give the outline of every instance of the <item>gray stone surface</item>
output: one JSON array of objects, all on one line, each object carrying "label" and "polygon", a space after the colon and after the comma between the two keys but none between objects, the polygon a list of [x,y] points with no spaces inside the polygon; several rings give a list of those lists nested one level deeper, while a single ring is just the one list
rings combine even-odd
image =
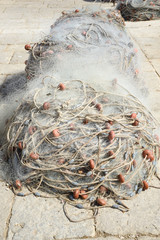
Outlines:
[{"label": "gray stone surface", "polygon": [[[160,235],[160,212],[159,193],[159,189],[152,188],[147,191],[141,193],[140,195],[133,199],[128,201],[124,201],[130,209],[130,211],[126,213],[121,212],[113,209],[104,209],[99,211],[99,215],[97,217],[97,229],[100,233],[104,233],[114,235],[126,235],[131,234],[135,235],[138,233],[145,235],[150,234],[155,235]],[[159,181],[156,179],[153,180],[152,185],[160,186]]]},{"label": "gray stone surface", "polygon": [[6,77],[6,75],[4,75],[0,74],[0,85],[5,81]]},{"label": "gray stone surface", "polygon": [[5,183],[4,183],[0,181],[0,213],[0,240],[4,240],[8,230],[8,225],[11,214],[11,210],[13,202],[14,196],[12,192],[6,187]]},{"label": "gray stone surface", "polygon": [[156,72],[159,76],[160,78],[160,58],[158,59],[151,59],[151,63],[153,66]]},{"label": "gray stone surface", "polygon": [[[44,199],[31,196],[25,198],[17,197],[11,212],[13,200],[13,193],[6,187],[4,183],[0,182],[0,202],[1,206],[0,213],[0,240],[11,240],[37,240],[65,239],[76,240],[116,240],[120,239],[129,240],[160,240],[160,216],[159,189],[150,189],[131,201],[125,203],[130,207],[130,211],[124,214],[112,209],[108,209],[100,210],[95,223],[92,219],[78,223],[72,223],[68,221],[63,212],[62,205],[59,200],[53,199]],[[79,0],[61,0],[57,1],[53,0],[0,0],[0,49],[1,53],[0,60],[0,84],[5,80],[7,76],[23,71],[25,67],[24,62],[27,56],[24,46],[27,43],[33,43],[44,37],[49,32],[49,28],[56,18],[60,16],[62,10],[73,9],[85,6],[91,6],[94,2]],[[141,66],[144,78],[150,93],[149,99],[151,103],[151,109],[158,120],[160,120],[160,106],[159,102],[160,88],[160,20],[155,21],[137,22],[127,22],[126,26],[132,37],[136,42],[141,56],[142,62]],[[81,210],[69,208],[69,214],[76,218],[85,218],[92,215],[92,212],[84,212]],[[9,174],[9,170],[4,162],[0,158],[0,180],[3,180]],[[104,3],[96,3],[96,5],[101,5],[105,7],[112,7],[112,4]],[[155,180],[155,184],[160,186],[160,182]]]},{"label": "gray stone surface", "polygon": [[25,64],[0,64],[0,72],[2,75],[6,75],[11,74],[9,75],[13,74],[20,73],[18,72],[24,71],[25,66],[23,65]]},{"label": "gray stone surface", "polygon": [[159,237],[147,236],[142,236],[144,237],[139,237],[138,240],[160,240],[160,235]]},{"label": "gray stone surface", "polygon": [[160,236],[158,237],[148,236],[144,236],[137,239],[140,240],[160,240]]},{"label": "gray stone surface", "polygon": [[24,64],[25,60],[29,59],[28,58],[28,54],[27,51],[23,50],[24,51],[18,51],[14,52],[14,53],[10,61],[11,64]]},{"label": "gray stone surface", "polygon": [[[122,239],[122,240],[124,239],[114,236],[107,236],[105,237],[90,238],[83,238],[83,240],[118,240]],[[80,239],[69,239],[72,240],[82,240]],[[127,240],[128,240],[128,239],[127,238]]]},{"label": "gray stone surface", "polygon": [[[7,240],[28,240],[32,239],[37,240],[60,239],[89,237],[93,237],[95,234],[95,230],[94,223],[93,219],[88,220],[76,223],[69,222],[69,221],[65,216],[63,212],[62,204],[58,199],[53,199],[37,198],[31,195],[25,198],[17,197],[12,211],[12,216],[9,227],[9,232]],[[78,219],[83,219],[93,216],[91,211],[80,210],[69,206],[67,207],[69,215],[75,220]]]}]

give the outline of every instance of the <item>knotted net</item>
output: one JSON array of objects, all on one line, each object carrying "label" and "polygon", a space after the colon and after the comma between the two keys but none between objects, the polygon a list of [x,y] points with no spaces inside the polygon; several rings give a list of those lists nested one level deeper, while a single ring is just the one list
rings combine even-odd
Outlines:
[{"label": "knotted net", "polygon": [[[158,124],[150,112],[142,105],[140,101],[119,85],[112,92],[108,86],[108,91],[96,91],[93,87],[78,80],[73,80],[57,85],[46,85],[37,91],[34,96],[21,104],[10,121],[7,134],[8,144],[8,154],[13,171],[13,175],[14,187],[21,189],[21,182],[27,186],[29,190],[37,196],[44,196],[47,194],[60,198],[73,205],[79,208],[85,208],[89,209],[101,207],[112,207],[124,211],[128,210],[119,199],[129,199],[142,191],[148,189],[148,182],[152,176],[156,171],[156,167],[159,156],[159,141],[156,133]],[[118,203],[114,204],[110,204],[108,199],[113,199]],[[18,195],[23,196],[27,195],[17,191]]]},{"label": "knotted net", "polygon": [[158,0],[120,0],[118,3],[116,8],[121,11],[122,17],[127,21],[140,21],[153,20],[160,19],[160,1]]},{"label": "knotted net", "polygon": [[[105,64],[106,68],[109,64],[113,68],[113,72],[117,71],[119,73],[128,75],[131,77],[137,77],[138,72],[137,51],[130,37],[127,33],[124,26],[124,21],[118,10],[93,9],[86,8],[81,10],[77,9],[73,11],[63,12],[61,17],[51,26],[50,34],[41,41],[31,46],[26,44],[26,48],[29,52],[29,58],[26,64],[27,79],[31,79],[42,74],[48,74],[48,71],[56,72],[64,69],[64,66],[69,65],[70,73],[74,73],[78,70],[75,68],[81,68],[81,66],[95,66]],[[73,62],[69,63],[73,58]]]}]

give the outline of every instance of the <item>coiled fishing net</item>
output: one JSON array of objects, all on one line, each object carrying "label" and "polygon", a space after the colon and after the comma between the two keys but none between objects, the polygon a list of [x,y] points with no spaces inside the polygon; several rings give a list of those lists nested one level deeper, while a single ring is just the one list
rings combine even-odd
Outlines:
[{"label": "coiled fishing net", "polygon": [[[27,79],[30,79],[41,74],[51,71],[57,71],[61,65],[62,70],[72,59],[73,61],[68,68],[70,68],[70,72],[74,74],[77,70],[76,67],[80,68],[83,62],[84,67],[93,65],[96,66],[101,63],[106,64],[106,68],[109,64],[113,68],[113,72],[118,71],[118,73],[129,75],[133,77],[137,77],[137,52],[131,39],[124,28],[124,21],[120,14],[120,12],[116,10],[95,9],[86,9],[71,11],[67,12],[63,11],[62,15],[51,27],[50,34],[41,41],[31,46],[26,44],[26,49],[29,50],[29,58],[26,64]],[[79,64],[80,58],[81,60],[81,64]],[[78,64],[75,66],[75,61]]]},{"label": "coiled fishing net", "polygon": [[[142,105],[140,101],[120,86],[118,84],[115,91],[110,91],[111,88],[104,92],[96,91],[93,87],[78,80],[73,80],[54,86],[54,84],[46,85],[37,91],[34,96],[21,104],[10,121],[7,134],[8,144],[8,154],[13,171],[13,175],[14,187],[21,188],[21,183],[26,184],[31,192],[38,196],[44,196],[46,192],[51,196],[58,197],[79,208],[85,208],[89,209],[101,207],[111,207],[119,209],[123,211],[128,210],[119,199],[129,199],[142,191],[147,189],[149,180],[156,171],[156,167],[159,156],[159,141],[156,133],[158,124],[150,112]],[[114,199],[118,204],[110,204],[108,199]],[[27,195],[18,191],[19,196]]]},{"label": "coiled fishing net", "polygon": [[121,11],[122,16],[125,20],[132,21],[138,21],[153,20],[160,19],[160,1],[158,0],[120,0],[118,3],[116,8]]}]

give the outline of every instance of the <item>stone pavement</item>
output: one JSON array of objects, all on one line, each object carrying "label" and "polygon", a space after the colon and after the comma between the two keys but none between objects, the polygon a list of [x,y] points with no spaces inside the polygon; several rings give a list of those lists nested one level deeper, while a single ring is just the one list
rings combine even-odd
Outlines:
[{"label": "stone pavement", "polygon": [[[159,199],[160,193],[159,189],[152,188],[126,203],[130,208],[129,213],[122,213],[113,209],[106,209],[100,210],[98,215],[95,219],[91,219],[77,223],[73,223],[68,221],[63,212],[63,203],[56,199],[50,199],[38,198],[31,195],[24,198],[14,196],[4,181],[6,175],[4,174],[9,170],[0,155],[0,240],[29,240],[31,239],[36,240],[67,239],[78,240],[82,239],[87,240],[116,240],[120,239],[129,240],[160,240],[160,203]],[[93,1],[73,0],[20,0],[0,0],[0,48],[1,52],[0,57],[0,84],[7,80],[11,75],[24,71],[24,61],[29,57],[23,47],[27,43],[33,43],[37,41],[49,32],[49,27],[64,9],[75,8],[93,4]],[[159,103],[160,85],[160,21],[156,21],[129,23],[126,24],[128,30],[140,49],[142,62],[142,71],[147,83],[147,85],[151,92],[150,97],[152,103],[151,107],[155,116],[160,120],[160,107]],[[68,206],[68,213],[75,219],[84,219],[92,216],[92,212],[76,209]],[[152,184],[160,186],[158,181],[155,177]],[[112,4],[104,3],[103,7],[112,7]]]}]

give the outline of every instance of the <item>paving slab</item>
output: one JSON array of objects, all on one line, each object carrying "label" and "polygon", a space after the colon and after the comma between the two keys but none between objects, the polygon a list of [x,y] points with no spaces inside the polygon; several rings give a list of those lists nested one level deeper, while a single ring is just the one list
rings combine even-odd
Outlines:
[{"label": "paving slab", "polygon": [[134,37],[141,38],[153,38],[151,37],[155,38],[153,37],[157,38],[160,37],[160,26],[152,26],[152,28],[150,24],[149,26],[143,27],[139,26],[141,27],[133,28],[128,28],[130,33],[135,35],[134,36]]},{"label": "paving slab", "polygon": [[158,59],[151,59],[150,61],[156,72],[159,76],[160,78],[160,58]]},{"label": "paving slab", "polygon": [[13,53],[11,60],[10,58],[10,63],[13,64],[24,64],[25,60],[28,59],[28,53],[24,50],[22,51],[15,51],[14,54]]},{"label": "paving slab", "polygon": [[[63,212],[63,205],[58,199],[44,199],[31,196],[24,198],[17,197],[11,211],[13,200],[13,195],[11,191],[7,189],[4,183],[0,182],[0,204],[4,207],[0,211],[0,239],[9,240],[25,240],[31,239],[35,240],[66,239],[78,240],[82,239],[87,240],[116,240],[120,239],[129,240],[160,240],[160,218],[159,189],[150,189],[131,201],[126,202],[130,208],[130,212],[124,214],[112,209],[108,209],[100,210],[96,220],[96,226],[94,220],[89,220],[78,223],[72,223],[68,221]],[[84,6],[91,6],[93,2],[78,0],[61,0],[57,1],[45,0],[1,0],[0,5],[0,44],[0,49],[2,53],[0,68],[0,84],[6,80],[6,76],[18,73],[24,70],[25,66],[23,63],[28,55],[24,48],[25,43],[33,43],[38,41],[44,37],[49,31],[50,26],[60,15],[63,9],[78,8]],[[141,53],[142,64],[141,64],[143,75],[150,92],[151,109],[159,121],[160,119],[160,107],[159,103],[160,89],[159,79],[160,73],[160,54],[159,50],[160,42],[160,20],[155,21],[137,22],[127,22],[126,26],[131,35],[143,53]],[[77,209],[69,208],[69,214],[75,213],[73,217],[80,217],[85,218],[92,215],[92,212],[85,212]],[[5,164],[0,161],[0,181],[5,178],[7,169],[4,170]],[[102,3],[95,3],[99,5],[112,8],[112,4]],[[10,64],[7,62],[12,54]],[[154,179],[156,185],[160,183]]]},{"label": "paving slab", "polygon": [[[9,232],[7,240],[28,240],[32,239],[37,240],[62,239],[72,238],[93,237],[95,234],[94,220],[92,219],[76,223],[70,222],[64,214],[63,209],[63,204],[59,200],[55,199],[51,199],[37,198],[31,195],[25,198],[17,197],[16,198],[12,211],[12,216],[10,220]],[[68,213],[74,220],[79,219],[85,219],[92,216],[92,211],[87,211],[78,209],[68,206],[67,208]]]},{"label": "paving slab", "polygon": [[159,237],[147,236],[141,236],[143,237],[139,237],[138,240],[160,240],[160,235]]},{"label": "paving slab", "polygon": [[[122,235],[134,234],[132,235],[140,234],[147,235],[151,234],[157,236],[155,235],[160,235],[160,214],[159,193],[159,189],[152,188],[147,191],[143,192],[132,200],[124,201],[126,205],[130,208],[129,212],[125,213],[112,209],[107,209],[99,210],[99,213],[96,219],[97,223],[96,228],[99,233],[104,233],[114,235]],[[152,185],[158,186],[160,185],[158,180],[154,178]]]},{"label": "paving slab", "polygon": [[5,81],[6,77],[6,75],[4,75],[0,74],[0,85]]},{"label": "paving slab", "polygon": [[[91,238],[83,238],[83,239],[84,240],[120,240],[121,238],[113,236],[105,236],[107,237],[103,237]],[[82,239],[70,239],[71,240],[82,240]],[[127,240],[128,240],[128,239],[127,238]]]},{"label": "paving slab", "polygon": [[7,64],[10,62],[10,61],[13,55],[13,50],[11,51],[4,50],[6,51],[2,51],[0,55],[0,64],[4,64],[2,63]]},{"label": "paving slab", "polygon": [[0,238],[1,240],[5,239],[5,237],[7,233],[8,229],[8,225],[11,214],[12,204],[13,206],[14,197],[13,193],[6,187],[5,183],[0,181],[0,213]]},{"label": "paving slab", "polygon": [[24,64],[0,64],[0,73],[3,75],[14,74],[18,73],[22,71],[24,71]]}]

